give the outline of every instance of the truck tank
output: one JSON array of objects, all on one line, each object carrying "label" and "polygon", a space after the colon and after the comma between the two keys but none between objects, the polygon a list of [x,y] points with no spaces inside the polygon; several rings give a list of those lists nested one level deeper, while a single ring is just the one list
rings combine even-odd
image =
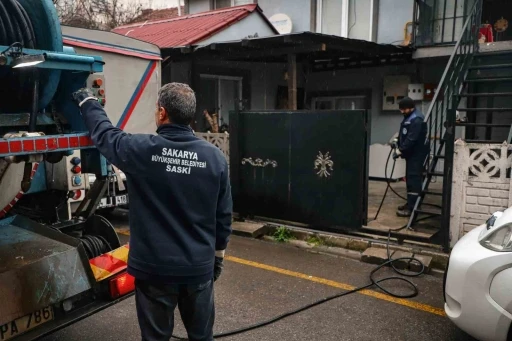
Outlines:
[{"label": "truck tank", "polygon": [[[72,93],[82,87],[90,87],[101,102],[105,95],[104,80],[100,74],[104,64],[101,57],[77,54],[73,48],[64,46],[58,16],[51,0],[2,0],[0,5],[0,291],[4,303],[0,305],[0,339],[5,340],[14,338],[33,339],[114,303],[121,296],[131,291],[133,282],[126,274],[127,250],[123,249],[111,224],[104,218],[94,213],[107,187],[112,168],[93,146],[76,105],[72,101]],[[117,257],[124,255],[113,270],[100,261],[113,258],[112,254]],[[89,187],[87,174],[95,174],[96,180],[93,186]],[[40,322],[30,324],[36,316]],[[71,203],[78,207],[71,211]]]}]

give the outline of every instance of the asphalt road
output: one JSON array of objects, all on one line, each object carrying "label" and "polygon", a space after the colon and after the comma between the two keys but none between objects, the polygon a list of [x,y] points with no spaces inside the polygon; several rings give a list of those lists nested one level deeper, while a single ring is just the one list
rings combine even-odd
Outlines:
[{"label": "asphalt road", "polygon": [[[232,260],[227,260],[223,275],[216,284],[216,304],[217,313],[215,331],[222,332],[238,328],[267,319],[341,291],[339,285],[361,286],[368,283],[368,274],[375,267],[357,261],[310,253],[291,246],[233,236],[228,253]],[[420,291],[420,295],[410,301],[389,302],[372,293],[365,295],[358,293],[331,301],[280,321],[275,324],[240,335],[226,338],[225,340],[259,341],[264,340],[334,340],[339,341],[400,340],[415,341],[440,340],[469,341],[474,340],[459,330],[445,317],[439,315],[442,304],[442,279],[430,276],[413,279]],[[119,304],[43,339],[47,341],[140,340],[133,296]],[[125,219],[122,215],[115,222],[121,231],[128,231]],[[185,332],[176,313],[177,334],[184,336]],[[395,289],[406,290],[403,285],[389,284]],[[121,234],[121,240],[126,241],[129,237]]]}]

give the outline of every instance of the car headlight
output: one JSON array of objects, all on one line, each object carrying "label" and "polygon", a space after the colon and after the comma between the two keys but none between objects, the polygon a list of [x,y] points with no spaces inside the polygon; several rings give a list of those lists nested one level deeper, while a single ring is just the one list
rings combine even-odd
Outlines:
[{"label": "car headlight", "polygon": [[496,228],[496,230],[491,233],[481,240],[480,239],[480,244],[485,247],[494,251],[503,252],[512,252],[512,222]]}]

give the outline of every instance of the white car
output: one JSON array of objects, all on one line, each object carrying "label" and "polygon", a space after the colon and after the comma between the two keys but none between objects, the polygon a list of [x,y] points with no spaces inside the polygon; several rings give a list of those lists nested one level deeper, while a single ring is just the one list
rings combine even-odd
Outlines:
[{"label": "white car", "polygon": [[502,212],[494,213],[485,224],[478,227],[467,234],[457,242],[451,253],[444,283],[445,311],[448,317],[461,329],[475,338],[482,341],[512,341],[512,207]]}]

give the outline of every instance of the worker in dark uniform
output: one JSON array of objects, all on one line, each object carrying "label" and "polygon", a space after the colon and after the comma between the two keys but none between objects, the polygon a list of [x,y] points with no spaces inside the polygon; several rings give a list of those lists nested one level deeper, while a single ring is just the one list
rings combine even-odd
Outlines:
[{"label": "worker in dark uniform", "polygon": [[136,307],[143,341],[168,341],[173,333],[174,311],[177,305],[191,341],[213,341],[213,327],[215,314],[213,282],[221,275],[224,254],[231,233],[232,211],[232,201],[227,162],[222,152],[213,145],[195,136],[189,125],[194,117],[196,110],[196,99],[193,90],[185,84],[171,83],[160,88],[155,114],[158,135],[142,134],[128,134],[113,126],[102,107],[89,89],[82,89],[72,95],[79,106],[92,140],[95,145],[108,161],[126,173],[130,198],[129,222],[131,235],[128,272],[136,278]]},{"label": "worker in dark uniform", "polygon": [[414,101],[410,98],[406,97],[399,102],[399,108],[404,117],[400,127],[398,144],[393,158],[401,157],[406,160],[407,203],[398,207],[397,216],[402,217],[408,217],[412,214],[416,201],[422,190],[422,183],[423,165],[428,153],[427,145],[425,144],[426,140],[427,128],[425,123],[423,114],[415,107]]}]

